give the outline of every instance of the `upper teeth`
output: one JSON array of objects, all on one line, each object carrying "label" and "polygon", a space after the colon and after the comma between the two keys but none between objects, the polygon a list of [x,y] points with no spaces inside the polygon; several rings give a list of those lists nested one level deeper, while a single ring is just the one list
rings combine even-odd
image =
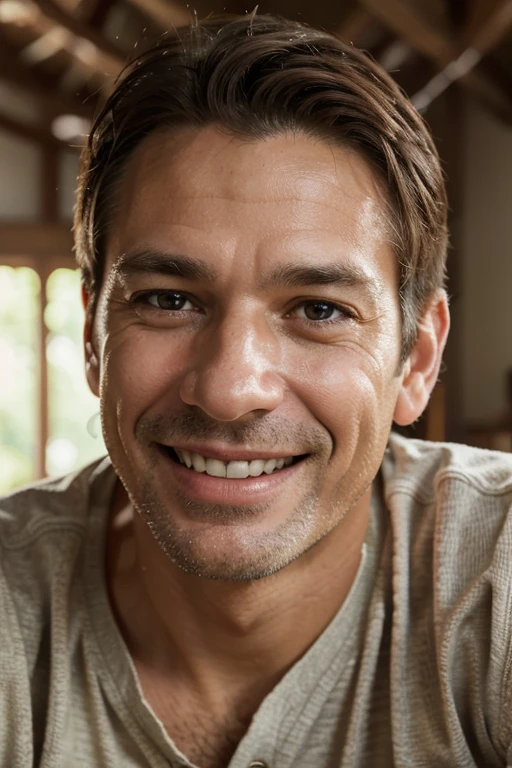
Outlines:
[{"label": "upper teeth", "polygon": [[269,474],[273,472],[291,464],[294,457],[290,457],[275,459],[258,459],[250,461],[233,461],[225,462],[217,459],[204,457],[198,453],[175,449],[175,451],[182,463],[198,472],[207,474],[214,477],[237,478],[257,477],[264,473]]}]

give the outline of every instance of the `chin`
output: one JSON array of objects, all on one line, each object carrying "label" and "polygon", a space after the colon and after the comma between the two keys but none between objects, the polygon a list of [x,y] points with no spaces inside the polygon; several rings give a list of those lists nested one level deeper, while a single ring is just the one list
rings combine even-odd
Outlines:
[{"label": "chin", "polygon": [[183,507],[184,514],[177,521],[176,506],[172,512],[165,506],[147,498],[137,508],[157,544],[171,562],[184,572],[207,579],[233,581],[248,581],[257,580],[274,574],[287,566],[307,551],[324,535],[315,532],[317,497],[311,492],[281,523],[271,525],[275,517],[269,504],[243,508],[186,503]]}]

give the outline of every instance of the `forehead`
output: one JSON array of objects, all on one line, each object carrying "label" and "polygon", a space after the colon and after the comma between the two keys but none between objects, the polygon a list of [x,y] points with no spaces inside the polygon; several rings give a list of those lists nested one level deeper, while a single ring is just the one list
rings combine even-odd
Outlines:
[{"label": "forehead", "polygon": [[289,246],[307,250],[311,243],[335,249],[342,244],[355,253],[375,252],[388,244],[384,196],[374,175],[365,161],[352,150],[330,146],[327,142],[298,134],[286,134],[260,140],[244,140],[225,133],[213,125],[199,130],[185,128],[151,135],[137,148],[127,165],[121,184],[118,212],[113,225],[109,261],[134,245],[182,248],[191,244],[206,251],[219,245],[225,250],[243,250],[248,257],[250,250]]}]

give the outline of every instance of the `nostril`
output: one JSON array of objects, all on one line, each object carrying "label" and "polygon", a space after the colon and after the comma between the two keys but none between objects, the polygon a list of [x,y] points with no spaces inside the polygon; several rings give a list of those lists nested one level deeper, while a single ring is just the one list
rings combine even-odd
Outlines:
[{"label": "nostril", "polygon": [[206,359],[189,370],[181,381],[179,395],[184,404],[197,407],[213,419],[223,422],[235,421],[249,415],[273,411],[282,403],[284,392],[284,383],[271,370],[258,370],[257,362],[252,361],[248,365],[241,356],[237,356],[237,362]]}]

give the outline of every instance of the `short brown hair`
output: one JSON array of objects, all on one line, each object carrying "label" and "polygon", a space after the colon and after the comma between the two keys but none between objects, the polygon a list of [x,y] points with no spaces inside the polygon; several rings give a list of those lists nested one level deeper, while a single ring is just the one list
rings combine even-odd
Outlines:
[{"label": "short brown hair", "polygon": [[434,291],[444,285],[447,244],[447,205],[443,176],[435,147],[426,125],[400,88],[367,54],[325,32],[271,15],[213,18],[189,28],[176,29],[126,67],[115,90],[96,119],[82,156],[74,223],[76,254],[84,285],[94,303],[102,280],[105,236],[111,219],[117,187],[130,154],[149,133],[158,129],[187,126],[199,127],[214,123],[230,133],[257,140],[288,131],[299,132],[356,150],[369,162],[386,194],[390,235],[398,261],[400,303],[402,315],[402,361],[406,359],[416,339],[418,321]]}]

